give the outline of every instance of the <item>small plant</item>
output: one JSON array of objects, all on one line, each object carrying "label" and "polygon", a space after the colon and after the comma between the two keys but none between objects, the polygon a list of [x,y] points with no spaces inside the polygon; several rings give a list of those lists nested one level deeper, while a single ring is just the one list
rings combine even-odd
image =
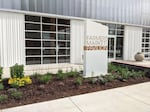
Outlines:
[{"label": "small plant", "polygon": [[36,73],[35,73],[31,76],[34,76],[32,77],[38,79],[41,75],[42,74]]},{"label": "small plant", "polygon": [[16,88],[24,86],[30,84],[32,84],[32,81],[30,77],[28,76],[21,78],[11,78],[8,80],[8,84],[12,85],[10,86]]},{"label": "small plant", "polygon": [[99,82],[104,85],[109,81],[103,76],[100,76],[99,78]]},{"label": "small plant", "polygon": [[6,95],[0,95],[0,103],[2,103],[8,99],[8,96]]},{"label": "small plant", "polygon": [[56,74],[57,79],[62,80],[66,78],[67,76],[67,74],[65,72],[64,74],[62,70],[58,70],[57,75]]},{"label": "small plant", "polygon": [[4,87],[3,83],[0,83],[0,90],[3,90],[4,88]]},{"label": "small plant", "polygon": [[0,83],[2,79],[3,69],[4,68],[0,67]]},{"label": "small plant", "polygon": [[19,91],[15,91],[11,93],[11,95],[14,99],[18,100],[22,98],[23,97],[23,93]]},{"label": "small plant", "polygon": [[44,75],[40,77],[39,80],[40,82],[45,84],[49,82],[52,78],[52,76],[50,75]]},{"label": "small plant", "polygon": [[114,75],[110,74],[111,75],[106,75],[102,78],[106,78],[104,79],[108,81],[106,82],[110,82],[116,79],[116,77]]},{"label": "small plant", "polygon": [[82,77],[77,77],[75,81],[75,84],[78,85],[82,85],[83,79]]},{"label": "small plant", "polygon": [[24,77],[24,72],[23,74],[24,68],[24,66],[22,65],[15,64],[14,66],[10,67],[10,70],[11,78],[20,78]]},{"label": "small plant", "polygon": [[68,75],[71,77],[76,77],[80,74],[79,73],[76,68],[74,71],[72,68]]}]

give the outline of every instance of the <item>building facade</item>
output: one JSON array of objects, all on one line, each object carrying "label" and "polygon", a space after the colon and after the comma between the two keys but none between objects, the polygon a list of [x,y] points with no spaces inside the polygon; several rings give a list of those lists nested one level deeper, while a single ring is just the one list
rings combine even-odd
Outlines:
[{"label": "building facade", "polygon": [[83,59],[84,57],[84,52],[83,50],[84,40],[85,20],[89,19],[98,23],[106,25],[109,29],[108,44],[108,61],[115,60],[115,59],[122,60],[134,60],[134,55],[138,52],[143,52],[146,60],[150,60],[150,10],[149,12],[150,0],[0,0],[0,65],[4,67],[5,74],[9,74],[9,67],[16,63],[25,65],[25,70],[26,74],[31,74],[37,72],[44,73],[48,71],[57,72],[58,69],[70,70],[70,69],[74,68],[82,70]]}]

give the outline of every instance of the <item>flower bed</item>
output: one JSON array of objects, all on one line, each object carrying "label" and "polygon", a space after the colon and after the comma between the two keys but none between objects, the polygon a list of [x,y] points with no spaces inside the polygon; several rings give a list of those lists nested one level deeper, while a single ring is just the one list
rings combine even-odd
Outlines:
[{"label": "flower bed", "polygon": [[112,88],[120,87],[129,85],[134,84],[150,81],[150,79],[149,74],[145,74],[144,72],[138,71],[139,72],[134,71],[130,71],[126,68],[124,68],[112,65],[109,65],[109,73],[108,75],[91,78],[84,78],[79,75],[81,74],[76,71],[72,71],[65,73],[63,73],[60,69],[57,74],[54,74],[48,73],[44,75],[41,75],[37,73],[32,76],[31,75],[32,84],[29,78],[26,79],[31,83],[26,84],[23,86],[13,86],[7,83],[10,82],[8,81],[13,82],[12,79],[6,79],[1,82],[0,87],[0,109],[2,109],[16,106],[29,104],[39,102],[51,100],[59,98],[61,98],[76,95],[92,92],[109,89]]}]

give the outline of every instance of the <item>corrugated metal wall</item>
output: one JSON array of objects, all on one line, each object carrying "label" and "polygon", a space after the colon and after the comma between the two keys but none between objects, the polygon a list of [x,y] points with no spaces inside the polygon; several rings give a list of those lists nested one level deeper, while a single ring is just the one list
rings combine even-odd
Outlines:
[{"label": "corrugated metal wall", "polygon": [[24,64],[25,62],[25,52],[24,48],[25,44],[24,35],[24,16],[25,15],[12,13],[0,12],[0,65],[4,67],[9,67],[15,64],[16,63],[20,64]]},{"label": "corrugated metal wall", "polygon": [[56,14],[70,16],[82,17],[89,18],[104,20],[110,21],[127,23],[132,24],[145,25],[149,26],[150,24],[150,0],[0,0],[0,8],[13,9],[29,11],[42,12],[53,14]]}]

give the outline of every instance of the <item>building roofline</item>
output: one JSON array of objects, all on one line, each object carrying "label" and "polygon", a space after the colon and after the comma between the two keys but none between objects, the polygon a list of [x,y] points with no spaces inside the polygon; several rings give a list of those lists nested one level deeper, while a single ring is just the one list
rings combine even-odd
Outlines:
[{"label": "building roofline", "polygon": [[102,23],[106,23],[117,24],[130,26],[141,27],[145,27],[150,28],[150,26],[141,25],[133,24],[126,23],[116,22],[103,20],[93,19],[86,18],[80,17],[68,16],[62,15],[52,14],[40,12],[27,11],[17,10],[4,9],[0,9],[0,11],[7,12],[17,13],[24,14],[33,15],[37,16],[35,15],[40,16],[38,15],[42,16],[46,16],[50,17],[48,16],[62,18],[67,19],[71,19],[84,21],[88,19],[96,22]]}]

